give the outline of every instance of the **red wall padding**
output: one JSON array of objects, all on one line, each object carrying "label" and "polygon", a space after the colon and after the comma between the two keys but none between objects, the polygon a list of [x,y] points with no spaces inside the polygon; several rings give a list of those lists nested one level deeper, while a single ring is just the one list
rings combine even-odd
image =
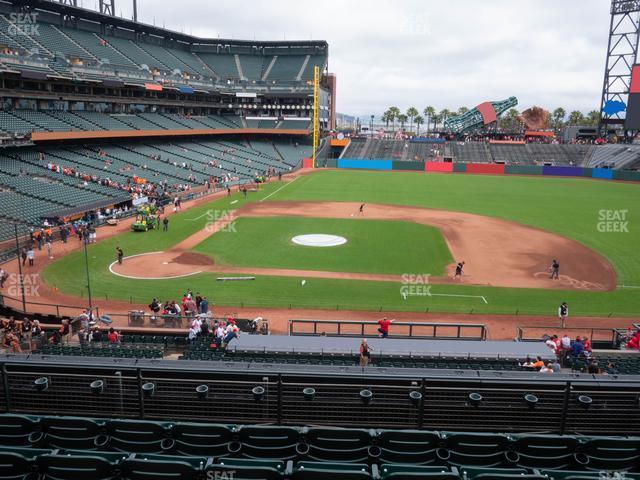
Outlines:
[{"label": "red wall padding", "polygon": [[303,168],[313,168],[313,162],[311,158],[304,158],[303,161]]},{"label": "red wall padding", "polygon": [[425,171],[430,172],[453,172],[453,163],[449,162],[425,162]]},{"label": "red wall padding", "polygon": [[471,164],[467,164],[467,173],[497,174],[504,174],[504,164],[473,164],[469,163]]}]

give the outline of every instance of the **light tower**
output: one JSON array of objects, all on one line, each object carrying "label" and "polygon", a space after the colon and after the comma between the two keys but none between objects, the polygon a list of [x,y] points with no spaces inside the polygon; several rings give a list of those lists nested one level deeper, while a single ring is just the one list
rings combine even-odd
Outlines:
[{"label": "light tower", "polygon": [[600,110],[600,117],[599,128],[601,134],[605,133],[610,125],[624,125],[626,117],[626,111],[620,108],[613,108],[615,102],[620,102],[627,106],[631,80],[632,67],[636,62],[640,29],[640,0],[611,0],[611,18]]}]

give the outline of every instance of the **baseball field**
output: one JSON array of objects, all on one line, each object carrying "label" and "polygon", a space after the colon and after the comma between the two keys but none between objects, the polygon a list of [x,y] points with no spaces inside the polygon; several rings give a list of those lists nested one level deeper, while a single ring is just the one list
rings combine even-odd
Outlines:
[{"label": "baseball field", "polygon": [[[92,296],[102,300],[117,300],[146,305],[152,297],[178,300],[187,288],[201,292],[217,305],[358,310],[551,314],[563,300],[570,304],[573,316],[632,316],[640,310],[640,227],[640,185],[607,181],[542,177],[434,174],[327,170],[314,172],[263,185],[258,192],[251,192],[246,200],[239,193],[205,203],[170,216],[170,231],[126,232],[87,246]],[[84,252],[79,249],[48,264],[42,273],[46,287],[69,296],[87,298]],[[290,240],[296,235],[329,234],[346,238],[344,245],[320,248],[297,245]],[[549,280],[548,268],[555,257],[561,263],[560,280]],[[451,279],[455,263],[465,261],[462,280]],[[116,245],[125,251],[124,265],[114,264]],[[243,281],[219,281],[221,277],[253,277]],[[362,216],[357,210],[362,203],[366,204]]]}]

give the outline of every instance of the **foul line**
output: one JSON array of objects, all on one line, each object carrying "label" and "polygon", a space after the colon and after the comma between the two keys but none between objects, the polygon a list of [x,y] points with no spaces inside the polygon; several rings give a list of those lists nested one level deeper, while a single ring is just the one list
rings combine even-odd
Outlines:
[{"label": "foul line", "polygon": [[471,295],[455,294],[442,294],[432,293],[429,295],[434,296],[457,297],[472,298],[478,298],[482,299],[485,304],[488,304],[488,302],[484,296]]},{"label": "foul line", "polygon": [[262,202],[269,198],[283,189],[289,185],[295,182],[300,177],[296,177],[290,182],[286,183],[276,190],[259,201],[260,202]]},{"label": "foul line", "polygon": [[[145,277],[131,276],[118,273],[113,270],[113,266],[117,263],[117,260],[110,264],[108,268],[111,273],[115,275],[123,278],[141,280],[160,280],[181,278],[190,276],[202,273],[202,271],[191,272],[187,274],[173,276],[159,277]],[[127,259],[142,256],[149,255],[165,253],[162,251],[157,251],[155,252],[150,252],[128,256],[123,258],[123,262]]]},{"label": "foul line", "polygon": [[633,289],[640,289],[640,286],[630,285],[621,285],[618,287],[622,288]]},{"label": "foul line", "polygon": [[189,221],[195,221],[203,217],[208,215],[209,213],[209,211],[206,211],[206,212],[199,216],[194,218],[188,219],[185,220]]}]

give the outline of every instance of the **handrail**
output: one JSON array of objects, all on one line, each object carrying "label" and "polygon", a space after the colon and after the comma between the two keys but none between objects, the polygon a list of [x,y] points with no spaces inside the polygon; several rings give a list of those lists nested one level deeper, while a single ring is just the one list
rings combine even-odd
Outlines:
[{"label": "handrail", "polygon": [[[398,338],[432,339],[486,340],[486,326],[482,324],[424,322],[394,322],[391,329],[395,331],[391,336]],[[378,321],[356,320],[326,320],[304,319],[290,319],[288,331],[290,336],[301,335],[346,336],[354,337],[377,334]],[[296,330],[296,325],[313,325],[312,330],[306,329]],[[463,330],[471,330],[472,334],[464,334]],[[335,327],[329,332],[326,327]],[[318,326],[322,327],[319,332]],[[354,329],[349,327],[360,327]]]}]

